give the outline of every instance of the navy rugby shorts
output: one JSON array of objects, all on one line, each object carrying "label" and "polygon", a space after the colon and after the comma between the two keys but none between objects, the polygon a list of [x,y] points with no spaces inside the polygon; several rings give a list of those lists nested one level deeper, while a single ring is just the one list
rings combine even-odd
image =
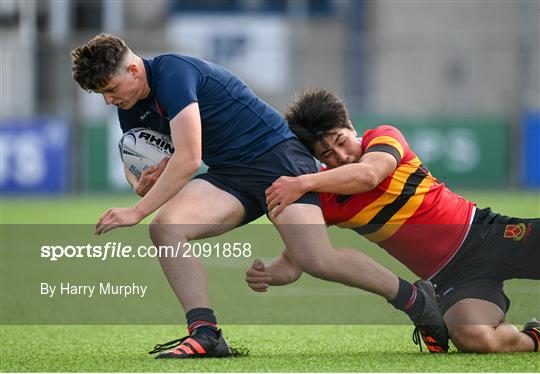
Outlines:
[{"label": "navy rugby shorts", "polygon": [[[240,163],[240,164],[209,168],[208,172],[197,176],[196,178],[203,179],[234,196],[241,202],[245,209],[246,215],[242,224],[248,223],[268,213],[267,209],[265,191],[277,179],[281,176],[296,176],[318,172],[314,158],[298,139],[294,138],[283,141],[256,159]],[[295,202],[320,206],[320,201],[318,193],[309,192]]]}]

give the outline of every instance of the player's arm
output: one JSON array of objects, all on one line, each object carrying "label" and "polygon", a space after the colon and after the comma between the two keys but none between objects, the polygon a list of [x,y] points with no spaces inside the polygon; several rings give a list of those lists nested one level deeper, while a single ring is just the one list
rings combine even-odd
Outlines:
[{"label": "player's arm", "polygon": [[170,158],[166,167],[160,177],[146,195],[131,208],[112,208],[102,215],[96,224],[95,234],[101,234],[117,227],[134,225],[159,208],[178,193],[200,167],[202,159],[201,121],[197,102],[192,102],[178,113],[170,122],[171,134],[174,147],[182,152],[175,152]]},{"label": "player's arm", "polygon": [[394,156],[385,152],[370,152],[363,155],[358,163],[346,165],[318,173],[301,175],[296,177],[279,177],[266,191],[266,201],[270,217],[275,218],[287,206],[297,200],[307,192],[323,192],[350,195],[369,191],[373,189],[394,172],[398,164]]},{"label": "player's arm", "polygon": [[292,283],[299,279],[303,272],[296,263],[294,263],[285,250],[281,255],[270,261],[266,266],[261,260],[256,259],[251,266],[246,272],[246,282],[250,288],[257,292],[266,292],[269,286],[278,286]]},{"label": "player's arm", "polygon": [[187,106],[173,118],[170,122],[171,135],[174,148],[181,151],[175,152],[168,161],[167,167],[163,171],[160,177],[144,197],[134,207],[144,217],[148,216],[159,208],[177,194],[190,179],[195,172],[199,169],[202,161],[202,147],[201,122],[198,103],[194,102]]},{"label": "player's arm", "polygon": [[372,190],[386,178],[393,173],[397,166],[397,159],[392,155],[385,152],[371,152],[363,155],[358,163],[351,164],[342,166],[319,173],[302,175],[298,177],[299,183],[305,192],[311,191],[316,192],[325,192],[348,195],[366,192]]}]

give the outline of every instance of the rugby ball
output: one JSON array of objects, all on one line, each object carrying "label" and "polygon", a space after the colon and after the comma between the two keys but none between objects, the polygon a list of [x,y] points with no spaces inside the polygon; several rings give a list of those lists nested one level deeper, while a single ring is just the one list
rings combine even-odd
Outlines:
[{"label": "rugby ball", "polygon": [[170,157],[174,152],[171,136],[167,135],[146,128],[138,127],[130,130],[123,135],[118,144],[122,162],[127,169],[139,179],[142,173],[151,166],[156,166],[166,157]]}]

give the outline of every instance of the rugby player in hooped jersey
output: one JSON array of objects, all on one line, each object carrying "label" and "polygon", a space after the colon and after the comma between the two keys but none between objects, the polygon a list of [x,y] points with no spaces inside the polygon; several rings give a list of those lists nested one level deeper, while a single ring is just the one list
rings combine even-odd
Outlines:
[{"label": "rugby player in hooped jersey", "polygon": [[[102,94],[106,104],[117,105],[121,128],[125,132],[134,127],[145,127],[171,135],[175,152],[169,160],[143,174],[139,180],[126,170],[127,180],[142,198],[131,208],[111,208],[99,218],[95,230],[98,236],[118,227],[136,225],[146,216],[159,209],[150,227],[150,236],[156,246],[175,245],[190,240],[216,236],[256,219],[267,212],[265,190],[281,175],[295,176],[318,171],[312,156],[291,131],[283,117],[274,109],[254,94],[244,82],[223,67],[196,58],[175,54],[164,54],[147,61],[134,54],[121,39],[112,35],[100,34],[72,52],[72,70],[75,81],[85,90]],[[317,277],[370,291],[384,297],[395,307],[403,311],[435,342],[447,345],[447,335],[431,284],[427,282],[411,285],[357,250],[333,248],[327,234],[318,193],[305,193],[272,220],[288,248],[281,265],[288,266],[289,259],[303,271]],[[151,353],[158,353],[157,358],[223,357],[231,354],[210,305],[206,273],[198,258],[181,258],[160,257],[160,264],[186,314],[189,336],[156,347]],[[203,160],[209,167],[208,172],[190,180]]]},{"label": "rugby player in hooped jersey", "polygon": [[[298,96],[287,112],[286,118],[292,130],[310,151],[323,163],[322,172],[295,177],[280,177],[266,192],[270,217],[278,217],[288,205],[307,192],[319,192],[325,221],[329,224],[352,229],[383,248],[423,279],[429,279],[435,285],[443,315],[453,342],[460,350],[470,352],[494,352],[539,351],[540,324],[534,319],[526,323],[523,332],[504,322],[510,302],[503,292],[503,281],[514,278],[540,279],[540,219],[522,219],[503,216],[486,209],[475,208],[475,204],[452,192],[433,177],[410,148],[402,134],[395,127],[384,125],[368,130],[359,139],[350,121],[344,103],[332,93],[324,90],[310,90]],[[291,280],[297,280],[301,273],[299,267],[275,268],[278,259],[265,266],[257,260],[247,272],[246,282],[256,291],[264,291],[281,272],[288,272]]]}]

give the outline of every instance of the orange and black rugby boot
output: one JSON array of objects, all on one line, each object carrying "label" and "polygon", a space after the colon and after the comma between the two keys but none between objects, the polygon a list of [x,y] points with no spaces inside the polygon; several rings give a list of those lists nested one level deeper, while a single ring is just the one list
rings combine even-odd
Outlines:
[{"label": "orange and black rugby boot", "polygon": [[153,350],[149,352],[149,354],[160,353],[154,358],[158,359],[165,358],[181,359],[198,358],[205,358],[210,357],[214,358],[221,357],[227,357],[231,355],[231,352],[227,343],[222,334],[221,330],[217,331],[217,337],[214,337],[210,334],[197,334],[197,330],[194,330],[191,335],[166,343],[156,345]]},{"label": "orange and black rugby boot", "polygon": [[422,351],[422,340],[430,353],[446,353],[449,348],[449,334],[441,313],[434,288],[431,282],[426,280],[420,280],[414,283],[415,287],[424,294],[425,302],[424,309],[420,316],[413,319],[415,325],[415,329],[413,333],[413,342],[420,346],[420,351]]}]

